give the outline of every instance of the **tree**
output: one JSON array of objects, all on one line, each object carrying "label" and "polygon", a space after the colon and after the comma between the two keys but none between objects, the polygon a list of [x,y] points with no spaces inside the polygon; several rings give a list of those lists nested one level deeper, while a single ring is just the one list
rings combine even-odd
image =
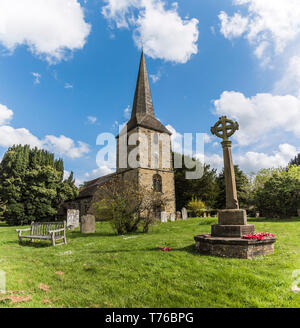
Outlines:
[{"label": "tree", "polygon": [[289,166],[295,165],[300,166],[300,153],[296,156],[294,156],[296,157],[289,162]]},{"label": "tree", "polygon": [[[175,168],[175,184],[176,206],[177,209],[187,206],[188,202],[195,197],[203,200],[208,208],[215,208],[216,203],[216,199],[219,192],[219,188],[216,182],[216,170],[210,168],[210,165],[202,164],[198,160],[198,165],[202,166],[203,170],[203,174],[201,178],[197,179],[186,179],[186,174],[189,170],[185,165],[185,158],[189,158],[196,161],[196,159],[176,153],[176,156],[180,156],[183,164],[181,168]],[[172,156],[175,156],[174,152]]]},{"label": "tree", "polygon": [[114,230],[119,234],[124,234],[136,231],[140,224],[143,228],[143,232],[148,232],[149,226],[155,222],[155,208],[164,206],[166,202],[162,194],[151,189],[142,186],[138,186],[137,182],[125,180],[118,176],[110,178],[109,182],[99,187],[94,197],[91,210],[95,216],[109,220]]},{"label": "tree", "polygon": [[286,218],[297,215],[297,209],[300,208],[300,166],[293,165],[286,169],[280,169],[274,170],[271,177],[260,187],[255,192],[255,204],[262,216],[269,217]]},{"label": "tree", "polygon": [[5,154],[0,165],[0,198],[6,203],[6,210],[4,214],[4,218],[7,223],[11,225],[27,224],[33,221],[52,220],[57,213],[58,209],[65,200],[74,198],[77,194],[77,188],[74,183],[73,174],[67,180],[63,181],[64,168],[62,159],[55,160],[54,155],[46,151],[35,148],[31,149],[29,145],[17,145],[9,148]]},{"label": "tree", "polygon": [[[244,208],[248,208],[250,206],[252,202],[251,189],[251,185],[249,179],[245,173],[240,169],[239,169],[238,165],[235,165],[234,167],[236,184],[237,194],[239,202],[240,207]],[[218,209],[222,209],[226,208],[226,194],[225,183],[224,168],[220,173],[217,178],[217,183],[219,187],[219,193],[217,197],[216,206]]]},{"label": "tree", "polygon": [[4,214],[6,209],[6,205],[0,200],[0,220],[1,222],[4,218]]}]

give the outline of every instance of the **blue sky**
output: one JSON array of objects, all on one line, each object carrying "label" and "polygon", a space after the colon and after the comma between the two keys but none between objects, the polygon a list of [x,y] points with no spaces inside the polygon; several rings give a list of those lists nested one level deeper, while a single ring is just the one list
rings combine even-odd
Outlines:
[{"label": "blue sky", "polygon": [[64,158],[66,171],[74,170],[78,183],[111,172],[106,166],[96,167],[96,153],[101,148],[95,144],[98,134],[105,132],[117,134],[116,123],[125,123],[132,106],[142,42],[145,52],[156,116],[173,130],[174,146],[182,133],[206,133],[205,161],[218,169],[222,167],[221,147],[219,141],[210,135],[210,127],[224,114],[240,122],[240,130],[233,139],[233,160],[249,173],[261,168],[284,165],[299,152],[300,124],[300,4],[293,0],[181,0],[176,2],[157,0],[54,0],[50,2],[43,0],[0,0],[0,156],[4,154],[8,147],[15,143],[26,143],[47,149]]}]

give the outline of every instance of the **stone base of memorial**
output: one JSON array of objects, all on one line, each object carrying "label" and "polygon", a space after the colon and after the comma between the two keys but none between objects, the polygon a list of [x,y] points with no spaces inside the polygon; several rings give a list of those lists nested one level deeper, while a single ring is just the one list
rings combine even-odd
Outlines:
[{"label": "stone base of memorial", "polygon": [[218,224],[212,225],[211,230],[211,234],[202,234],[194,237],[196,244],[196,249],[202,254],[216,256],[250,259],[256,256],[261,256],[274,253],[274,244],[277,239],[268,237],[261,240],[255,240],[243,239],[242,237],[246,235],[251,235],[255,233],[255,228],[253,224],[247,224],[246,210],[240,209],[227,209],[218,212]]},{"label": "stone base of memorial", "polygon": [[217,256],[224,257],[229,257],[247,259],[251,259],[257,256],[262,256],[272,254],[274,253],[274,244],[277,238],[268,238],[261,240],[251,240],[239,238],[221,237],[213,237],[209,235],[202,234],[194,237],[196,244],[196,248],[199,253],[205,255]]}]

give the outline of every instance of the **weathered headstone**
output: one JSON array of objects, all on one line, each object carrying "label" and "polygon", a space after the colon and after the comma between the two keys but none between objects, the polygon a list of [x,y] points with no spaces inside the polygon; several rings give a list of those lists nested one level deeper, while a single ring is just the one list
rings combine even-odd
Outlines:
[{"label": "weathered headstone", "polygon": [[260,217],[260,213],[258,212],[257,211],[255,217],[258,218]]},{"label": "weathered headstone", "polygon": [[188,218],[187,209],[184,207],[183,206],[181,213],[182,211],[182,219],[185,220]]},{"label": "weathered headstone", "polygon": [[161,213],[161,222],[167,222],[168,220],[168,216],[167,212],[163,211]]},{"label": "weathered headstone", "polygon": [[182,212],[178,211],[176,213],[176,220],[180,220],[181,218],[181,213]]},{"label": "weathered headstone", "polygon": [[67,214],[67,226],[69,230],[73,230],[79,226],[79,210],[72,209],[68,209]]},{"label": "weathered headstone", "polygon": [[95,233],[95,217],[93,215],[87,214],[89,215],[82,216],[81,219],[81,233]]},{"label": "weathered headstone", "polygon": [[204,212],[203,215],[204,218],[208,217],[207,216],[207,212]]},{"label": "weathered headstone", "polygon": [[176,217],[175,213],[171,213],[170,216],[170,221],[173,221],[171,222],[175,221]]}]

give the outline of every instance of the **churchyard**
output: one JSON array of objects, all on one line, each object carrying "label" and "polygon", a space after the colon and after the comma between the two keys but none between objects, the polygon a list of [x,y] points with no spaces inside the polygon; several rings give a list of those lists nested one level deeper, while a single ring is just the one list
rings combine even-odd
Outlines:
[{"label": "churchyard", "polygon": [[[43,307],[47,308],[94,307],[98,308],[121,307],[184,307],[188,308],[207,307],[300,307],[300,293],[291,290],[296,281],[295,270],[300,268],[299,238],[300,232],[300,217],[295,217],[290,219],[282,220],[258,218],[248,218],[248,223],[255,224],[256,231],[272,231],[276,236],[275,254],[255,257],[251,260],[200,255],[195,249],[194,235],[210,233],[211,225],[217,223],[217,218],[191,218],[174,222],[158,223],[150,227],[148,234],[140,232],[117,236],[108,222],[96,222],[95,234],[82,234],[79,227],[67,232],[67,244],[55,247],[48,241],[23,242],[19,245],[15,226],[0,225],[0,259],[1,269],[6,273],[6,294],[0,294],[0,307]],[[169,251],[163,251],[157,247],[171,248]]]}]

